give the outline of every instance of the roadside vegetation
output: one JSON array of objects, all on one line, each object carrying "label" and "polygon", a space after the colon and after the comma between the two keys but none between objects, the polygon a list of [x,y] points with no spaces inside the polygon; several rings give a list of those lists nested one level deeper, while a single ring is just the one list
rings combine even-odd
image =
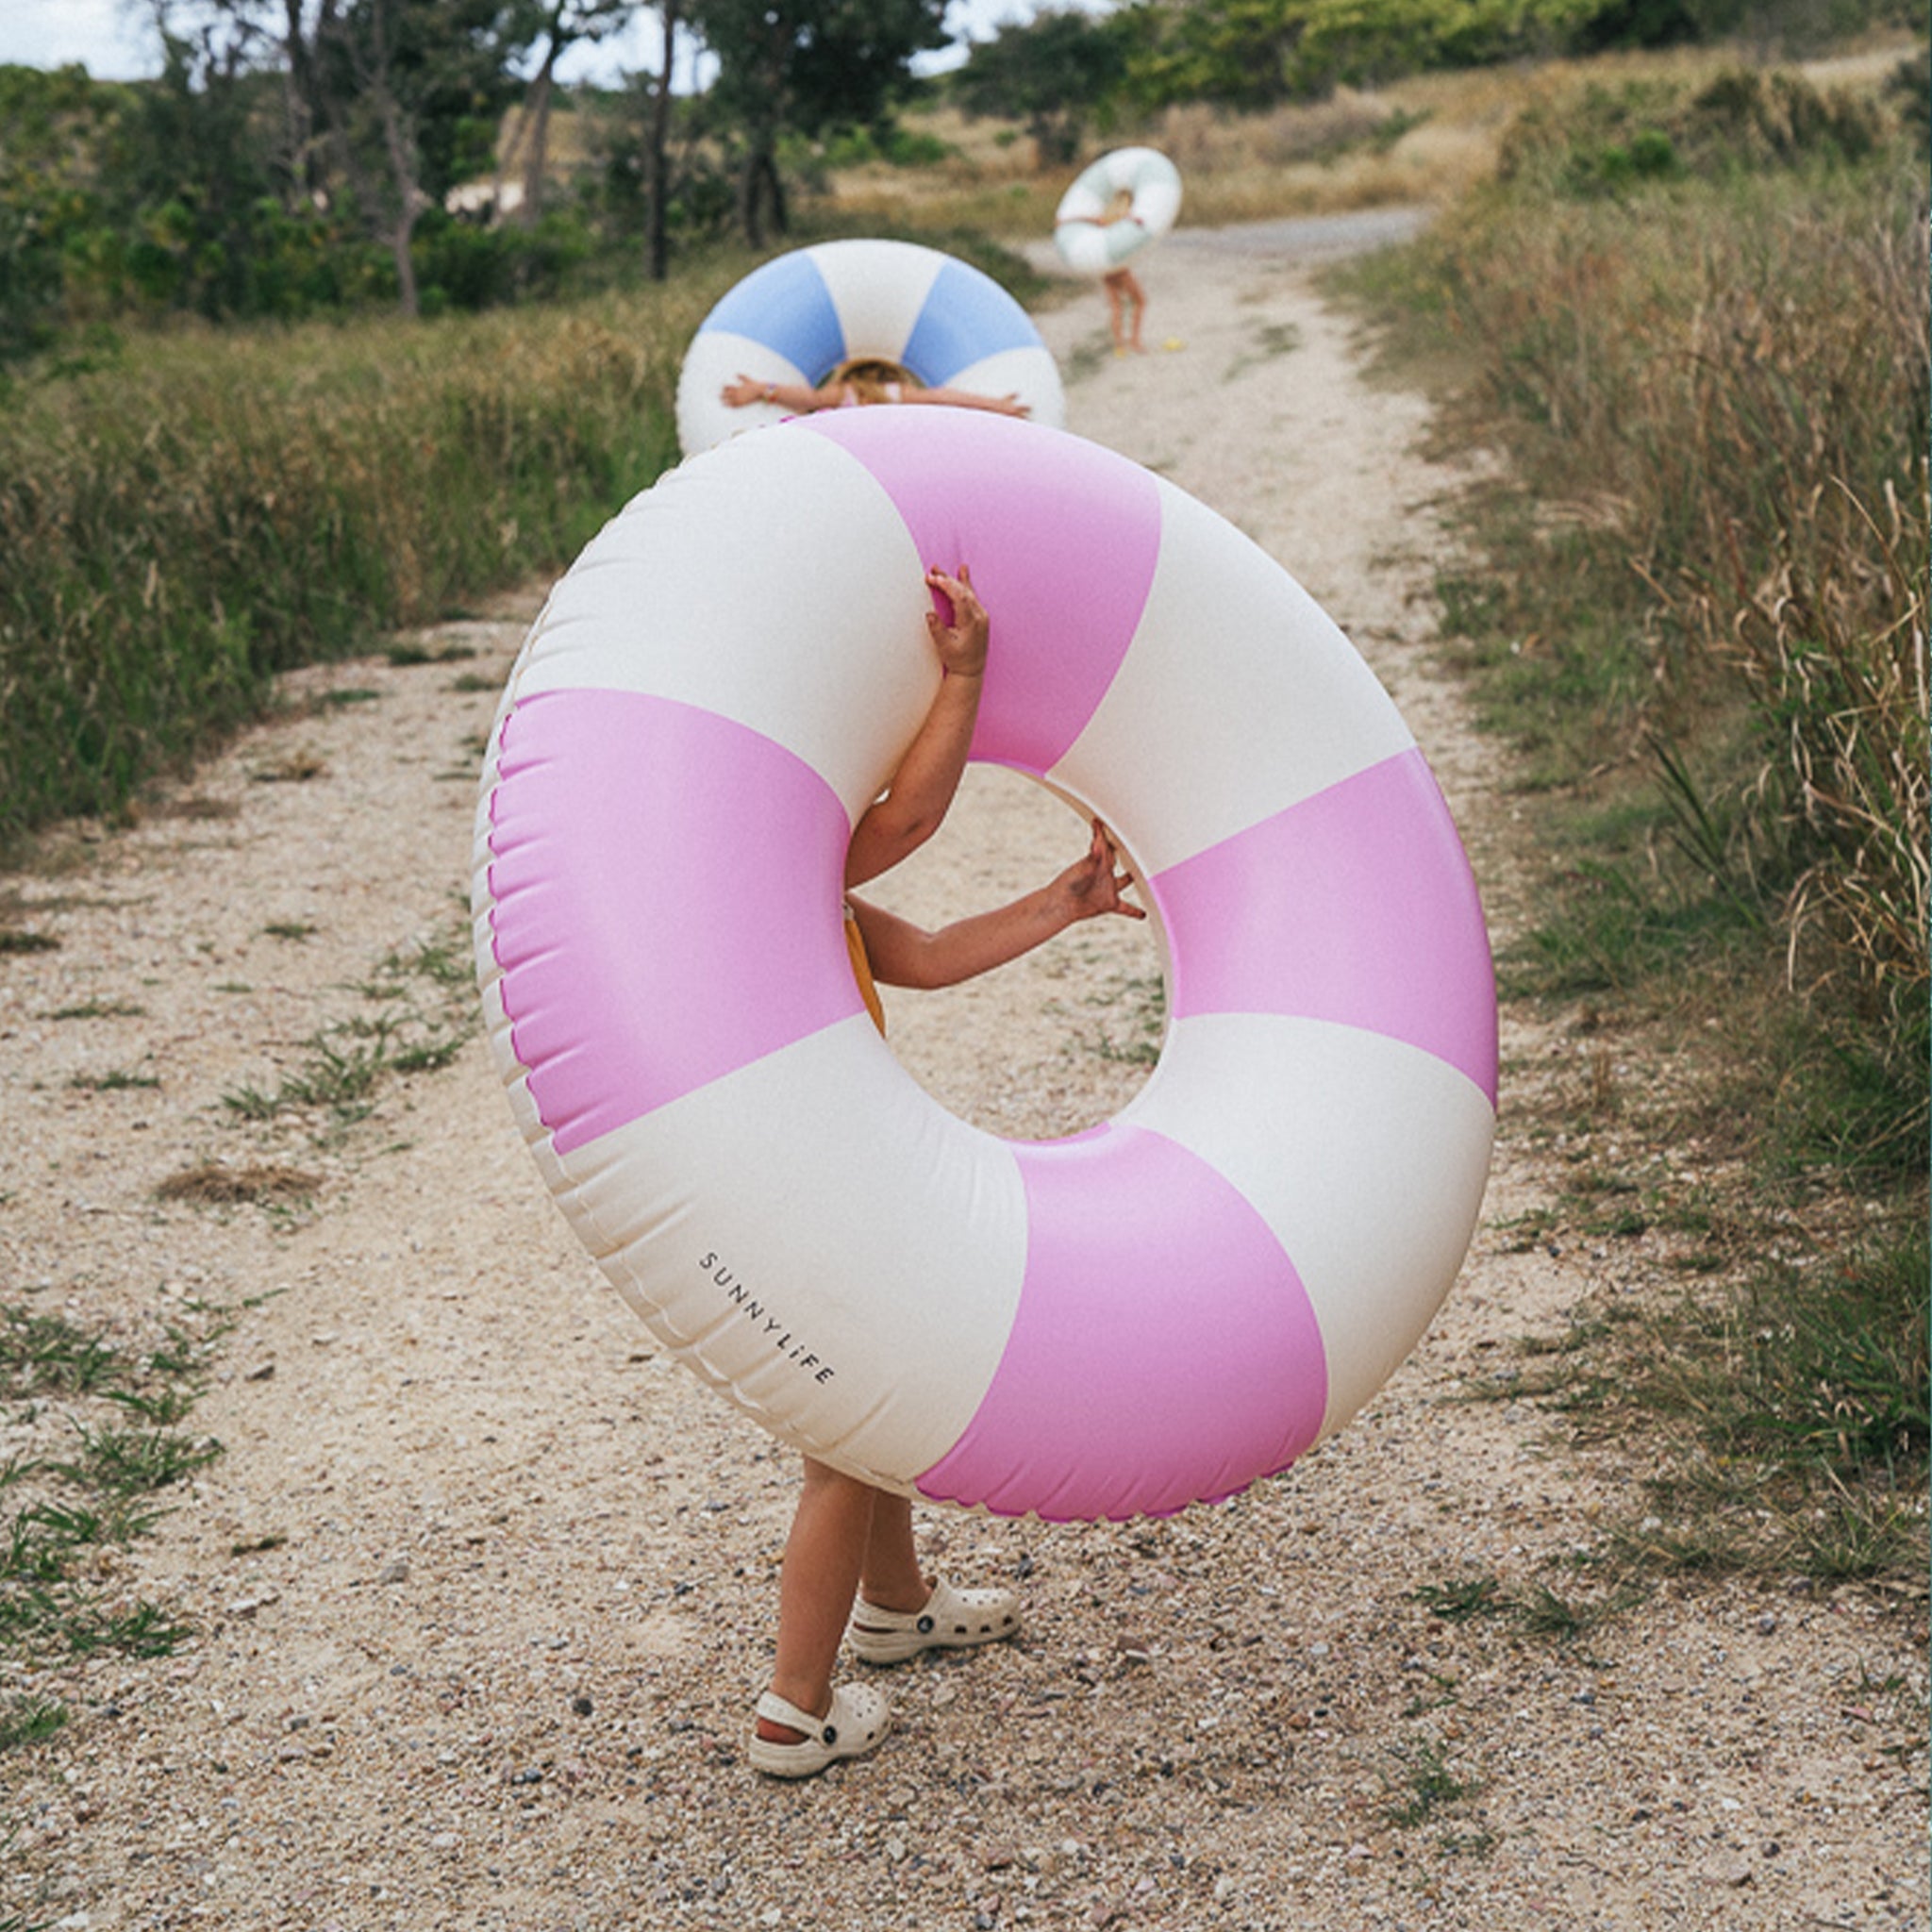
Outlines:
[{"label": "roadside vegetation", "polygon": [[191,1474],[221,1453],[218,1444],[183,1427],[199,1390],[208,1354],[226,1328],[222,1313],[184,1297],[170,1316],[125,1335],[77,1320],[64,1307],[36,1301],[0,1307],[0,1753],[47,1739],[69,1722],[65,1705],[33,1689],[38,1667],[107,1652],[137,1659],[170,1656],[191,1634],[190,1627],[128,1580],[127,1547],[152,1529]]},{"label": "roadside vegetation", "polygon": [[[1509,742],[1547,852],[1540,918],[1504,963],[1507,991],[1544,1006],[1567,1041],[1558,1074],[1524,1067],[1516,1082],[1560,1191],[1523,1242],[1588,1247],[1604,1261],[1602,1300],[1493,1381],[1490,1393],[1537,1395],[1603,1440],[1638,1426],[1668,1447],[1610,1543],[1624,1566],[1923,1581],[1926,1558],[1927,1302],[1926,155],[1924,56],[1889,84],[1853,93],[1742,65],[1696,79],[1579,79],[1512,125],[1494,184],[1464,201],[1418,248],[1353,272],[1356,291],[1394,312],[1396,338],[1452,394],[1443,435],[1507,458],[1465,509],[1466,563],[1440,586],[1449,627],[1493,728]],[[1676,1287],[1638,1298],[1618,1291],[1647,1243]]]},{"label": "roadside vegetation", "polygon": [[365,645],[373,632],[428,620],[569,558],[620,504],[675,457],[671,404],[680,347],[723,281],[696,277],[625,302],[412,323],[397,319],[144,337],[45,380],[19,383],[0,419],[0,547],[9,561],[0,591],[0,850],[54,817],[123,811],[142,783],[260,708],[275,673]]}]

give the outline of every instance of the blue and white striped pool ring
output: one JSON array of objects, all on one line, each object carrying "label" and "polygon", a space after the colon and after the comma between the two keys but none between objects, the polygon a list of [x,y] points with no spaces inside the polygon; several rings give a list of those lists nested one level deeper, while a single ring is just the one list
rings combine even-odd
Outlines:
[{"label": "blue and white striped pool ring", "polygon": [[789,412],[775,404],[756,403],[737,409],[722,402],[721,390],[741,373],[762,382],[820,385],[843,362],[863,358],[897,363],[926,388],[950,387],[995,397],[1014,393],[1036,424],[1064,427],[1065,405],[1058,366],[1026,311],[992,278],[963,261],[918,244],[867,237],[822,243],[776,258],[734,285],[700,325],[686,354],[678,388],[677,419],[681,445],[687,455],[717,445],[741,430],[782,419]]},{"label": "blue and white striped pool ring", "polygon": [[[1181,180],[1174,163],[1157,150],[1145,146],[1116,149],[1099,158],[1067,189],[1056,212],[1055,242],[1063,261],[1074,272],[1104,276],[1164,234],[1174,225],[1181,201]],[[1102,219],[1122,191],[1132,196],[1127,217],[1108,223]]]}]

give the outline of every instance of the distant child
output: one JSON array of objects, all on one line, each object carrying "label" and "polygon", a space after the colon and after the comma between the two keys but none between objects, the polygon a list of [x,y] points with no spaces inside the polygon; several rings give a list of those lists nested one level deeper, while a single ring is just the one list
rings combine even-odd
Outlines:
[{"label": "distant child", "polygon": [[1109,328],[1116,356],[1143,352],[1141,334],[1146,303],[1144,289],[1131,269],[1121,265],[1101,278],[1108,304]]},{"label": "distant child", "polygon": [[[1019,1602],[1005,1589],[961,1590],[922,1573],[914,1545],[910,1501],[806,1457],[802,1489],[782,1562],[775,1663],[768,1690],[758,1700],[749,1761],[767,1775],[799,1779],[874,1748],[891,1725],[889,1701],[872,1687],[831,1682],[841,1638],[868,1664],[894,1664],[932,1648],[966,1647],[1006,1639],[1020,1628]],[[932,836],[947,813],[963,772],[977,713],[989,646],[990,621],[963,564],[956,576],[929,568],[926,584],[951,606],[949,623],[929,612],[926,625],[944,675],[932,706],[886,790],[859,818],[849,843],[844,881],[847,940],[862,994],[882,1032],[883,1019],[872,982],[926,990],[953,985],[1019,957],[1077,922],[1103,914],[1145,917],[1127,900],[1113,844],[1096,820],[1086,854],[1047,884],[1013,902],[930,931],[852,895],[850,890],[889,870]]]},{"label": "distant child", "polygon": [[[1108,302],[1109,328],[1115,356],[1143,352],[1141,336],[1146,299],[1144,289],[1131,269],[1120,264],[1101,277]],[[1123,189],[1115,192],[1106,211],[1098,216],[1078,216],[1065,218],[1105,227],[1124,220],[1138,226],[1145,226],[1132,212],[1132,192]]]}]

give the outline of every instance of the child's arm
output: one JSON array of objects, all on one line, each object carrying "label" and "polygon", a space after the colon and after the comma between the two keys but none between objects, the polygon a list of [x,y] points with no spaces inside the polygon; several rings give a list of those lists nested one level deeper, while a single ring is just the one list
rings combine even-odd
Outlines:
[{"label": "child's arm", "polygon": [[845,390],[842,383],[819,387],[777,381],[760,381],[741,373],[733,382],[724,385],[720,397],[728,407],[742,408],[760,401],[771,403],[799,415],[835,407],[844,400]]},{"label": "child's arm", "polygon": [[956,984],[1018,958],[1081,920],[1109,913],[1142,919],[1145,912],[1122,897],[1130,881],[1116,871],[1116,854],[1105,828],[1095,820],[1089,852],[1047,885],[1006,906],[953,923],[934,933],[858,898],[849,901],[858,919],[874,977],[886,984],[927,991]]},{"label": "child's arm", "polygon": [[884,793],[858,820],[848,847],[844,884],[854,887],[889,870],[933,835],[948,810],[965,766],[977,714],[989,640],[989,620],[963,564],[957,578],[929,568],[925,581],[949,602],[953,616],[949,625],[928,611],[928,633],[945,674],[932,706]]},{"label": "child's arm", "polygon": [[898,399],[904,403],[940,404],[981,409],[1016,417],[1025,417],[1029,412],[1029,407],[1020,402],[1016,391],[997,397],[954,388],[940,387],[922,390],[908,388]]}]

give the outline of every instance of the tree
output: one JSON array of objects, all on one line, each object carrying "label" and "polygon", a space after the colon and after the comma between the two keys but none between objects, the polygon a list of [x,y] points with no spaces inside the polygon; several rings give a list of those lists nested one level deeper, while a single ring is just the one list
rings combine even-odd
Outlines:
[{"label": "tree", "polygon": [[1104,111],[1120,88],[1127,70],[1126,37],[1118,16],[1100,22],[1072,8],[1042,11],[1029,23],[1004,25],[991,41],[976,43],[951,84],[951,92],[967,114],[1021,119],[1034,142],[1037,164],[1041,170],[1065,166],[1076,158],[1089,118]]},{"label": "tree", "polygon": [[263,130],[277,119],[274,82],[254,66],[251,35],[223,35],[206,21],[192,38],[163,29],[164,71],[157,80],[135,90],[118,144],[115,192],[141,211],[132,264],[147,299],[194,308],[211,318],[252,309],[257,212],[263,201],[276,207],[286,184]]},{"label": "tree", "polygon": [[1129,14],[1136,38],[1128,64],[1128,92],[1142,108],[1157,108],[1177,101],[1203,99],[1241,109],[1274,107],[1290,94],[1289,67],[1322,0],[1141,0]]},{"label": "tree", "polygon": [[[419,221],[458,181],[484,171],[492,161],[497,125],[516,88],[510,64],[526,44],[531,14],[506,0],[322,0],[307,49],[313,79],[312,109],[335,167],[351,187],[361,219],[391,251],[402,308],[411,316],[421,311],[410,243]],[[290,21],[297,24],[300,0],[287,0]]]},{"label": "tree", "polygon": [[653,0],[661,32],[661,57],[653,67],[629,73],[620,92],[592,102],[588,141],[596,162],[602,212],[609,241],[626,254],[641,247],[642,263],[652,279],[665,279],[674,249],[684,238],[714,238],[735,225],[738,160],[711,132],[716,117],[705,94],[672,92],[673,73],[690,68],[693,39],[686,24],[687,0]]},{"label": "tree", "polygon": [[518,212],[521,223],[532,226],[541,216],[545,189],[549,122],[553,102],[556,67],[560,57],[574,44],[596,42],[627,22],[637,12],[641,0],[530,0],[525,10],[538,25],[528,37],[543,44],[538,69],[528,87],[505,158],[506,167],[521,154],[523,164],[523,197]]},{"label": "tree", "polygon": [[646,166],[649,200],[647,242],[647,270],[652,280],[662,281],[668,277],[669,257],[668,228],[670,192],[669,145],[675,49],[679,22],[679,0],[660,0],[659,10],[662,33],[662,69],[656,82],[646,142]]},{"label": "tree", "polygon": [[878,125],[908,81],[911,57],[948,43],[943,23],[947,0],[689,0],[691,23],[717,58],[720,70],[707,99],[721,126],[736,139],[739,156],[739,218],[747,242],[761,246],[768,224],[781,233],[789,226],[777,156],[779,139],[786,131],[812,138],[840,127]]},{"label": "tree", "polygon": [[117,136],[129,91],[120,85],[95,83],[78,64],[45,73],[22,66],[0,65],[0,122],[8,130],[0,149],[0,361],[25,355],[52,341],[65,315],[71,260],[108,219],[102,201],[100,154]]}]

